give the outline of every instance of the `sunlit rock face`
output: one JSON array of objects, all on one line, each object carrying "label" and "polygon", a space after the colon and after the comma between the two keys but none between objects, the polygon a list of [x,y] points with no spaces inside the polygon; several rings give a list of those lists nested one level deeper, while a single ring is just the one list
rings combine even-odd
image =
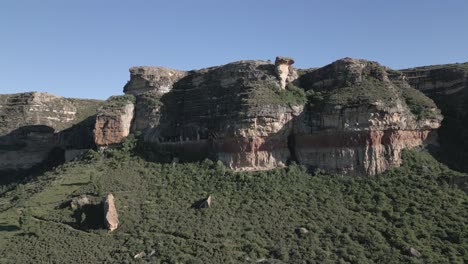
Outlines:
[{"label": "sunlit rock face", "polygon": [[110,98],[99,110],[96,119],[94,133],[94,141],[97,146],[106,146],[119,143],[129,135],[130,129],[134,114],[134,105],[132,101],[125,98],[119,99]]},{"label": "sunlit rock face", "polygon": [[[439,111],[431,100],[416,91],[407,84],[401,74],[384,67],[374,62],[346,58],[304,75],[301,80],[305,88],[315,93],[310,97],[310,102],[308,110],[297,124],[295,132],[295,150],[298,161],[303,164],[323,169],[327,171],[347,175],[374,175],[401,164],[401,151],[406,148],[413,148],[430,142],[432,132],[439,127],[442,117]],[[407,98],[411,95],[420,97],[424,102],[417,105],[420,109],[420,114],[411,110],[416,107],[413,102]]]},{"label": "sunlit rock face", "polygon": [[[292,119],[301,112],[302,106],[297,107],[282,104],[276,92],[280,90],[280,82],[275,71],[275,65],[265,61],[240,61],[221,66],[188,72],[186,76],[174,83],[169,93],[162,94],[152,91],[137,95],[133,130],[142,132],[144,140],[166,159],[178,158],[185,160],[212,158],[221,160],[230,167],[237,170],[248,170],[269,169],[285,165],[290,157],[287,140],[292,128]],[[125,90],[133,90],[129,81]]]},{"label": "sunlit rock face", "polygon": [[[466,72],[457,70],[436,74],[431,70],[414,70],[394,71],[377,63],[364,60],[345,58],[317,69],[297,70],[292,66],[294,59],[286,57],[277,57],[275,62],[248,60],[194,71],[181,71],[160,67],[131,67],[129,80],[124,89],[126,95],[109,97],[105,102],[64,98],[44,93],[29,93],[0,96],[0,169],[27,169],[43,162],[59,149],[60,159],[69,160],[77,157],[90,148],[121,143],[131,133],[137,134],[142,148],[149,158],[161,161],[193,161],[208,158],[221,161],[234,170],[265,170],[285,166],[293,160],[308,167],[345,175],[374,175],[401,164],[402,149],[419,147],[436,142],[436,130],[440,125],[442,117],[434,102],[419,91],[411,87],[408,82],[428,94],[459,95],[466,90]],[[465,104],[455,103],[459,108]]]},{"label": "sunlit rock face", "polygon": [[[305,71],[300,77],[292,66],[292,59],[279,57],[274,64],[263,61],[240,61],[221,66],[188,72],[185,76],[171,85],[170,92],[162,94],[145,87],[147,92],[137,95],[134,120],[132,130],[142,132],[148,150],[170,161],[175,158],[185,160],[194,160],[206,158],[219,159],[234,170],[261,170],[284,166],[291,161],[296,161],[307,166],[345,175],[373,175],[401,164],[401,151],[406,148],[414,148],[428,143],[434,129],[439,128],[442,117],[432,101],[409,86],[400,73],[370,61],[344,58],[322,68]],[[299,86],[305,91],[304,100],[288,101],[287,82]],[[419,102],[410,101],[415,92]],[[125,89],[131,91],[130,80]]]}]

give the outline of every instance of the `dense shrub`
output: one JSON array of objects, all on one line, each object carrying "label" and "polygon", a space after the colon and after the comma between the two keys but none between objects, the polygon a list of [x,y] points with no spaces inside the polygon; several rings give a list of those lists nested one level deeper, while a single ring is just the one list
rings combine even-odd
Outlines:
[{"label": "dense shrub", "polygon": [[[468,205],[467,194],[449,185],[450,177],[460,175],[439,164],[428,153],[404,152],[404,166],[375,177],[344,177],[319,173],[311,175],[302,167],[294,164],[284,169],[256,172],[232,172],[221,163],[208,160],[199,163],[163,164],[148,162],[129,153],[129,147],[112,149],[112,154],[92,152],[84,160],[66,164],[42,176],[35,182],[3,195],[0,199],[2,205],[13,199],[15,207],[0,213],[0,223],[17,226],[17,231],[0,231],[0,251],[1,261],[20,263],[63,262],[90,262],[132,263],[135,255],[143,251],[148,255],[139,261],[159,263],[232,263],[255,262],[262,258],[290,263],[459,263],[467,262],[468,232]],[[109,191],[115,195],[121,226],[111,234],[101,229],[80,229],[73,211],[65,204],[70,198],[83,194],[102,196]],[[207,209],[193,209],[191,204],[212,194],[212,207]],[[412,247],[421,252],[422,258],[411,257],[407,251]],[[302,226],[310,232],[300,235],[296,230]],[[25,213],[19,217],[15,212],[20,206]]]}]

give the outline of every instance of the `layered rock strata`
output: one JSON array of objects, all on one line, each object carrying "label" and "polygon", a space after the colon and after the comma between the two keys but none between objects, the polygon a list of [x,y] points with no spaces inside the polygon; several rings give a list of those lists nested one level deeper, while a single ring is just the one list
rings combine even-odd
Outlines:
[{"label": "layered rock strata", "polygon": [[[372,62],[347,58],[318,69],[305,70],[298,80],[297,71],[291,66],[294,60],[279,57],[274,64],[262,61],[240,61],[221,66],[188,72],[179,80],[173,83],[164,94],[154,91],[153,87],[138,87],[139,91],[147,91],[137,95],[133,131],[141,131],[145,144],[150,152],[170,161],[174,158],[189,160],[208,158],[219,159],[231,168],[237,170],[260,170],[283,166],[293,159],[310,167],[321,168],[331,172],[349,175],[363,174],[371,176],[401,164],[401,150],[426,144],[432,131],[439,127],[442,117],[432,101],[407,84],[402,74]],[[132,91],[134,73],[125,87],[125,91]],[[303,88],[286,88],[288,82]],[[161,67],[152,69],[143,68],[156,73]]]},{"label": "layered rock strata", "polygon": [[[363,60],[346,58],[303,75],[300,80],[305,89],[309,91],[309,105],[308,110],[302,118],[295,131],[296,157],[300,163],[323,169],[330,172],[348,175],[360,174],[365,175],[374,175],[401,164],[401,151],[406,148],[411,148],[425,144],[431,132],[439,127],[442,118],[434,103],[408,85],[400,74],[376,63]],[[405,99],[407,94],[415,94],[424,98],[426,104],[417,103],[424,115],[419,116],[411,110],[414,103]]]},{"label": "layered rock strata", "polygon": [[70,99],[57,96],[46,93],[31,92],[27,93],[0,95],[0,174],[6,174],[5,171],[29,169],[45,161],[53,154],[57,154],[56,148],[62,149],[61,154],[52,158],[56,159],[63,159],[63,150],[70,150],[88,148],[92,147],[92,127],[85,119],[94,114],[100,102],[96,100]]},{"label": "layered rock strata", "polygon": [[440,147],[437,151],[439,153],[438,157],[445,163],[455,169],[468,172],[468,165],[466,162],[468,159],[468,63],[427,66],[401,70],[405,76],[408,83],[428,96],[433,99],[444,115],[442,127],[438,130]]},{"label": "layered rock strata", "polygon": [[107,146],[113,144],[120,143],[123,139],[129,135],[131,124],[134,114],[133,96],[115,96],[108,99],[102,107],[98,111],[95,124],[94,135],[94,141],[97,146]]},{"label": "layered rock strata", "polygon": [[[152,150],[168,161],[176,157],[185,160],[209,158],[220,159],[232,168],[242,170],[270,169],[279,166],[284,166],[290,156],[287,143],[287,138],[292,127],[291,120],[301,111],[281,102],[281,96],[277,93],[280,89],[280,84],[275,72],[275,64],[263,61],[242,61],[220,66],[190,72],[171,87],[169,92],[163,95],[156,93],[149,87],[147,92],[137,96],[134,123],[134,131],[142,131],[146,146],[153,146]],[[133,90],[131,79],[126,86],[127,91]]]}]

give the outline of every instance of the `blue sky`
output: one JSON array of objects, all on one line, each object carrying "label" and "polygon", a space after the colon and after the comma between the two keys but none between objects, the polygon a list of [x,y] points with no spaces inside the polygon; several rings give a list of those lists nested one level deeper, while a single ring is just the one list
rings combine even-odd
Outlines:
[{"label": "blue sky", "polygon": [[78,1],[20,0],[6,0],[0,2],[0,93],[12,93],[28,91],[45,91],[66,97],[95,98],[103,99],[115,94],[122,94],[123,86],[129,78],[128,67],[140,65],[155,65],[188,70],[223,64],[242,59],[274,59],[276,55],[290,56],[296,59],[296,67],[304,68],[322,66],[342,57],[353,57],[374,60],[393,68],[402,68],[414,66],[468,61],[468,0],[412,0],[381,1],[377,0],[278,1],[252,0],[221,1],[217,0],[126,1],[82,0]]}]

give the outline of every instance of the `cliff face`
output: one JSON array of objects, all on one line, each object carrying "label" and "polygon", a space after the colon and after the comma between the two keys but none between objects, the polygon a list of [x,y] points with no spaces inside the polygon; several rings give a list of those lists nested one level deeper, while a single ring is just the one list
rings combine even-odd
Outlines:
[{"label": "cliff face", "polygon": [[64,98],[43,93],[31,93],[0,96],[0,169],[26,169],[43,162],[58,148],[60,159],[69,160],[86,149],[119,143],[132,132],[140,136],[144,152],[151,158],[166,161],[192,161],[208,158],[220,160],[234,170],[262,170],[285,166],[288,162],[295,161],[307,166],[345,175],[373,175],[401,164],[401,150],[435,142],[434,130],[439,127],[442,117],[434,102],[419,91],[411,87],[406,80],[430,95],[442,93],[446,96],[454,96],[466,90],[466,72],[446,73],[443,78],[431,71],[411,70],[395,71],[370,61],[346,58],[321,68],[297,71],[293,66],[294,59],[279,56],[274,63],[263,61],[239,61],[220,66],[186,72],[160,67],[134,67],[130,69],[130,79],[124,88],[125,96],[113,96],[105,102]]},{"label": "cliff face", "polygon": [[28,169],[45,161],[56,148],[61,148],[63,152],[75,149],[92,147],[92,138],[89,138],[92,128],[84,125],[88,116],[93,114],[100,102],[96,100],[69,99],[45,93],[32,92],[18,94],[0,95],[0,171],[13,170]]},{"label": "cliff face", "polygon": [[[137,96],[134,126],[134,131],[142,131],[144,140],[152,145],[151,152],[156,152],[166,160],[178,159],[187,160],[202,159],[208,157],[220,159],[233,169],[246,170],[268,169],[285,165],[290,155],[287,143],[287,138],[292,127],[291,120],[301,112],[302,107],[293,107],[283,102],[280,93],[280,82],[275,73],[276,68],[274,64],[261,61],[241,61],[217,67],[188,72],[165,93],[154,92],[149,86],[146,93]],[[134,83],[131,79],[125,88],[127,92],[134,90],[130,84]],[[169,72],[162,70],[156,75],[161,76]],[[162,68],[153,68],[154,73]],[[162,86],[153,82],[152,86]],[[142,69],[148,72],[148,66]]]},{"label": "cliff face", "polygon": [[[131,69],[131,79],[125,87],[126,92],[138,90],[144,92],[137,94],[133,131],[141,131],[148,151],[169,161],[173,159],[191,160],[209,157],[220,160],[235,170],[250,170],[269,169],[287,164],[292,159],[305,165],[321,168],[331,172],[353,175],[358,174],[372,175],[401,164],[401,149],[415,147],[426,143],[431,131],[439,127],[442,117],[432,101],[408,85],[401,74],[373,62],[351,59],[343,59],[319,69],[304,71],[299,79],[291,58],[279,58],[275,64],[261,61],[242,61],[216,67],[184,73],[182,78],[172,82],[170,87],[166,86],[173,70],[143,67],[140,71],[137,67]],[[140,79],[133,72],[151,72],[164,83],[147,82],[148,87],[132,88],[133,78]],[[164,94],[153,88],[165,86]]]},{"label": "cliff face", "polygon": [[401,70],[406,77],[407,82],[434,100],[437,105],[441,110],[444,117],[441,128],[438,130],[440,146],[438,156],[445,163],[458,170],[468,171],[468,166],[466,162],[468,159],[468,63],[462,64],[451,64],[421,67]]},{"label": "cliff face", "polygon": [[107,100],[104,104],[98,111],[96,118],[94,133],[94,141],[97,146],[105,146],[113,144],[120,143],[123,139],[129,135],[131,123],[134,115],[134,98],[131,96],[113,96]]},{"label": "cliff face", "polygon": [[[343,174],[355,174],[374,175],[401,164],[401,153],[402,149],[420,146],[426,142],[431,131],[438,128],[442,118],[434,103],[408,85],[398,73],[373,62],[346,58],[303,75],[300,80],[302,86],[309,91],[309,100],[308,109],[295,131],[296,157],[300,163],[321,168],[327,171]],[[421,108],[419,113],[411,110],[415,103],[407,100],[408,94],[425,99],[425,102],[417,102],[417,106]]]}]

